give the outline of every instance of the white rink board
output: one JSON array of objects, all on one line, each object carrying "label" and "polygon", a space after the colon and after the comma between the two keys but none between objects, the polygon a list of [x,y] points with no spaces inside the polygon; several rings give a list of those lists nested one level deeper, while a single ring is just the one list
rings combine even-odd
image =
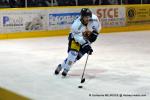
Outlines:
[{"label": "white rink board", "polygon": [[[0,33],[7,33],[24,32],[35,31],[39,30],[41,31],[52,30],[56,30],[69,29],[74,20],[80,15],[80,10],[84,7],[79,7],[75,8],[75,7],[72,8],[66,7],[62,8],[51,8],[39,9],[39,7],[36,11],[35,7],[33,10],[32,8],[27,10],[22,9],[8,10],[1,10],[0,13]],[[102,27],[110,27],[125,26],[125,7],[118,7],[120,6],[114,7],[107,7],[109,6],[103,7],[98,6],[96,7],[89,7],[92,11],[93,13],[97,15],[102,22]]]},{"label": "white rink board", "polygon": [[1,27],[0,33],[8,33],[21,32],[25,32],[39,30],[46,30],[47,28],[47,24],[45,24],[47,21],[47,17],[45,11],[46,10],[10,10],[12,11],[5,10],[7,11],[4,10],[0,11],[0,29]]},{"label": "white rink board", "polygon": [[[125,18],[126,16],[125,11],[125,7],[101,7],[97,6],[99,7],[89,7],[93,13],[97,15],[102,24],[102,27],[110,27],[125,26]],[[67,8],[55,9],[55,10],[53,9],[49,9],[49,30],[51,30],[66,29],[70,28],[70,27],[73,22],[80,14],[81,7],[80,9],[79,7],[74,9],[72,7],[72,9]]]}]

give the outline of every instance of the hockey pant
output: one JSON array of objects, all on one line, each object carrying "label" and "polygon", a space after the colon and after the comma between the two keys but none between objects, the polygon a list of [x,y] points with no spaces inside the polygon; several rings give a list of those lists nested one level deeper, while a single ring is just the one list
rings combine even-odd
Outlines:
[{"label": "hockey pant", "polygon": [[80,44],[76,42],[75,41],[72,37],[70,32],[68,39],[69,40],[68,47],[68,56],[61,65],[63,69],[70,70],[70,67],[78,60],[85,54],[83,51],[83,49],[82,49]]}]

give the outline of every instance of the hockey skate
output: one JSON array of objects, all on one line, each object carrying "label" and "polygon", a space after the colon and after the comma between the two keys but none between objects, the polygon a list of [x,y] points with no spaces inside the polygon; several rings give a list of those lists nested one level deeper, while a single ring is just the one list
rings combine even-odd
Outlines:
[{"label": "hockey skate", "polygon": [[58,75],[59,73],[62,69],[61,64],[59,64],[55,71],[55,75]]},{"label": "hockey skate", "polygon": [[64,69],[62,73],[62,76],[66,77],[69,70],[65,69]]}]

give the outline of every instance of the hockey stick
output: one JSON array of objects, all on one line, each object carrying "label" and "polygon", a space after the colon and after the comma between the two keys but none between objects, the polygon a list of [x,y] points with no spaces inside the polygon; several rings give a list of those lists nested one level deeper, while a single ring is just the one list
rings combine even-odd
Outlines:
[{"label": "hockey stick", "polygon": [[89,53],[87,53],[87,56],[85,64],[82,75],[81,79],[81,83],[84,83],[85,81],[84,75],[87,63],[89,55]]}]

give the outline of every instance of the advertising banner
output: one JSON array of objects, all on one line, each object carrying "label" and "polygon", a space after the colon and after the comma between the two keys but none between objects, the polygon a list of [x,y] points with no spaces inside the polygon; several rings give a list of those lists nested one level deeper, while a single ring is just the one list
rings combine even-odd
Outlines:
[{"label": "advertising banner", "polygon": [[42,11],[40,10],[28,10],[30,11],[24,10],[19,10],[7,11],[3,11],[3,9],[0,13],[0,32],[3,33],[8,33],[19,32],[23,32],[37,30],[46,30],[47,28],[47,24],[45,24],[45,23],[47,19],[46,15],[45,14],[47,13],[42,13]]},{"label": "advertising banner", "polygon": [[74,20],[78,18],[80,15],[80,10],[81,8],[74,9],[72,8],[68,9],[70,8],[65,8],[59,9],[60,8],[56,9],[50,9],[48,10],[49,14],[48,12],[49,18],[48,23],[49,21],[49,28],[47,29],[52,30],[67,29],[69,29],[71,26]]},{"label": "advertising banner", "polygon": [[109,6],[111,7],[99,7],[94,10],[96,10],[96,14],[101,22],[103,28],[104,27],[110,27],[121,26],[125,26],[125,8],[123,7],[115,7]]},{"label": "advertising banner", "polygon": [[74,20],[78,18],[80,14],[79,12],[74,12],[76,13],[61,13],[53,14],[49,14],[49,27],[50,25],[49,29],[51,30],[60,29],[64,29],[69,28],[71,24],[72,24]]},{"label": "advertising banner", "polygon": [[[80,16],[80,12],[83,7],[64,7],[60,8],[60,7],[57,8],[53,7],[55,8],[36,9],[24,9],[8,10],[7,11],[3,10],[0,11],[0,33],[8,33],[21,32],[25,32],[41,30],[57,30],[70,29],[71,26],[74,20],[78,18]],[[117,6],[95,6],[93,7],[89,7],[94,14],[96,14],[101,22],[102,27],[110,27],[125,26],[125,17],[126,19],[125,11],[125,7]]]},{"label": "advertising banner", "polygon": [[126,21],[127,25],[135,25],[146,24],[150,24],[150,6],[148,5],[144,5],[142,6],[133,6],[129,7],[131,6],[127,7],[126,8],[126,14],[127,20]]},{"label": "advertising banner", "polygon": [[[96,14],[101,22],[102,27],[112,27],[121,26],[125,26],[125,17],[126,19],[125,11],[125,7],[103,7],[97,6],[99,7],[89,7],[92,11],[95,15]],[[80,11],[82,8],[83,7],[79,8],[79,7],[74,9],[72,8],[68,9],[70,8],[55,9],[51,9],[47,12],[49,12],[49,30],[51,30],[66,29],[70,28],[70,27],[74,20],[80,16]]]}]

